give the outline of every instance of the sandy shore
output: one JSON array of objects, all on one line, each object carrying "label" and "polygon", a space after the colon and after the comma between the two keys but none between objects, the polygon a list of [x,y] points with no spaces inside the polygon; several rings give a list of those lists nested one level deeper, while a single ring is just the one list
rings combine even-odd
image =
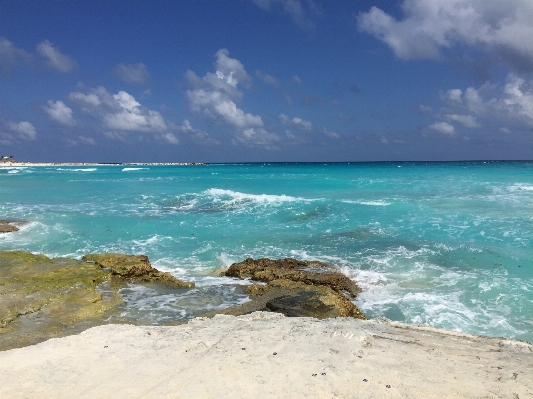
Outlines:
[{"label": "sandy shore", "polygon": [[287,318],[275,313],[257,312],[241,317],[219,315],[212,319],[195,319],[185,325],[169,327],[139,327],[123,325],[108,325],[92,328],[78,335],[50,340],[34,346],[0,352],[0,397],[7,398],[316,398],[533,398],[533,346],[524,342],[499,338],[489,338],[377,320],[365,321],[349,318],[320,320],[309,318]]}]

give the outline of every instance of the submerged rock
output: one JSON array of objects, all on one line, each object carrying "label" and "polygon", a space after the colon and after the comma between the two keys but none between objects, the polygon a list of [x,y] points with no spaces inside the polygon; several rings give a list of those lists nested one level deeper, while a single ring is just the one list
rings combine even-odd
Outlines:
[{"label": "submerged rock", "polygon": [[87,261],[91,261],[103,268],[108,268],[114,276],[117,276],[130,281],[153,282],[163,284],[172,288],[191,288],[195,286],[194,282],[185,282],[176,278],[170,273],[166,272],[162,272],[152,267],[147,256],[141,255],[109,254],[91,254],[83,256],[82,260]]},{"label": "submerged rock", "polygon": [[247,292],[255,298],[241,306],[204,314],[208,317],[219,313],[233,315],[242,315],[257,311],[271,311],[281,313],[290,317],[314,317],[320,319],[332,317],[350,317],[366,319],[365,315],[348,299],[355,297],[361,290],[355,283],[346,276],[336,271],[332,266],[316,261],[306,262],[289,258],[278,260],[274,260],[266,258],[255,260],[249,258],[242,262],[233,264],[223,275],[232,277],[247,278],[258,281],[266,282],[268,284],[254,284],[246,288]]}]

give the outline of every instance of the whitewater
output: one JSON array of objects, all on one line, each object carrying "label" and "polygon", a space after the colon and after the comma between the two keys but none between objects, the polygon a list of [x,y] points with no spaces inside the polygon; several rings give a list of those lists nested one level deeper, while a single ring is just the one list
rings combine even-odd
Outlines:
[{"label": "whitewater", "polygon": [[359,284],[363,291],[354,302],[369,318],[383,316],[393,320],[476,334],[533,340],[533,162],[475,162],[403,163],[213,164],[202,166],[148,166],[129,168],[117,166],[63,167],[0,167],[0,218],[29,221],[18,232],[0,235],[0,250],[23,250],[55,257],[63,256],[79,258],[88,253],[117,252],[148,255],[153,265],[184,280],[195,281],[196,288],[188,290],[129,284],[120,290],[125,300],[121,310],[123,319],[138,324],[161,324],[186,320],[205,312],[237,305],[249,300],[241,282],[215,276],[212,271],[250,257],[313,259],[333,264]]}]

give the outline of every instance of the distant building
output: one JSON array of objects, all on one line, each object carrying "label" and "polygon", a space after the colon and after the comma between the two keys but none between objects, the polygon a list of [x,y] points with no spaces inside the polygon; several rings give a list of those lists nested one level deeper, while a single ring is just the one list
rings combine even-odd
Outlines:
[{"label": "distant building", "polygon": [[13,156],[0,156],[0,162],[3,163],[16,163],[17,161],[13,159]]}]

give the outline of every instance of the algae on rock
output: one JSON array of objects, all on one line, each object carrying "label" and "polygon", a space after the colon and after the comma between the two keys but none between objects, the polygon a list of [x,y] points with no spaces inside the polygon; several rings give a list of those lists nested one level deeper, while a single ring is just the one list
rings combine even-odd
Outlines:
[{"label": "algae on rock", "polygon": [[[76,329],[77,325],[91,326],[101,324],[106,314],[122,302],[122,298],[115,292],[104,296],[102,292],[96,290],[97,285],[109,279],[110,275],[95,265],[67,258],[59,258],[51,259],[43,255],[35,255],[21,251],[1,251],[0,256],[0,350],[36,343],[46,339],[60,335],[69,328]],[[31,313],[32,317],[22,317]]]},{"label": "algae on rock", "polygon": [[147,256],[141,255],[130,255],[111,253],[113,254],[93,254],[85,255],[81,260],[94,262],[102,268],[109,268],[113,275],[132,281],[153,282],[163,284],[172,288],[190,288],[194,287],[194,282],[185,282],[176,278],[170,273],[166,272],[162,272],[152,267]]},{"label": "algae on rock", "polygon": [[[4,350],[34,344],[55,337],[78,333],[88,328],[105,323],[112,317],[116,320],[118,316],[118,305],[124,301],[118,293],[119,288],[127,281],[156,282],[172,287],[191,287],[195,283],[185,283],[175,278],[169,273],[160,272],[151,266],[146,256],[133,256],[121,254],[90,254],[81,261],[67,258],[51,258],[22,251],[0,251],[0,350]],[[105,293],[99,288],[104,284],[110,287]]]}]

